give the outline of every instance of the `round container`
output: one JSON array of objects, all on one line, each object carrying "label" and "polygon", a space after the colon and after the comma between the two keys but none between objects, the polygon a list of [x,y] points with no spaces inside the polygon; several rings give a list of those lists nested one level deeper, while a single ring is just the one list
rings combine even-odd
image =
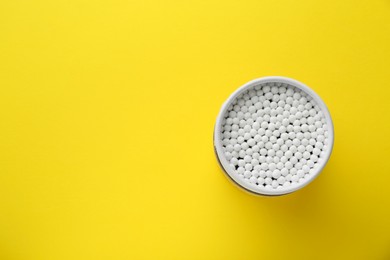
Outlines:
[{"label": "round container", "polygon": [[[260,195],[284,195],[295,191],[305,186],[318,176],[326,164],[332,152],[334,140],[334,132],[332,120],[329,112],[326,106],[319,96],[314,91],[304,84],[300,82],[290,78],[275,76],[270,77],[265,77],[253,80],[245,84],[235,91],[226,101],[222,106],[217,119],[214,131],[214,147],[217,158],[223,170],[231,181],[241,188],[253,194]],[[270,189],[259,185],[253,184],[241,178],[235,169],[233,169],[225,156],[224,149],[222,143],[222,132],[224,119],[229,108],[232,103],[245,92],[258,86],[263,86],[270,83],[275,83],[275,85],[286,84],[289,86],[294,87],[302,91],[312,98],[321,110],[327,124],[328,140],[327,149],[323,152],[325,153],[312,173],[311,173],[302,181],[298,183],[292,183],[292,185],[278,189]]]}]

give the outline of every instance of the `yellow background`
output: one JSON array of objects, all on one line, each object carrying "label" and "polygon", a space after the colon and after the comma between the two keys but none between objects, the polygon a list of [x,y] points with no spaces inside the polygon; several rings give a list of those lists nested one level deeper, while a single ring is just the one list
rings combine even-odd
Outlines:
[{"label": "yellow background", "polygon": [[[390,259],[390,202],[389,123],[390,1],[369,0],[357,1],[308,1],[211,0],[207,1],[149,0],[108,1],[64,0],[1,0],[0,7],[0,260],[116,259]],[[294,78],[311,86],[328,105],[334,120],[336,139],[333,153],[328,165],[318,179],[302,190],[290,195],[272,198],[250,196],[232,185],[222,173],[214,156],[212,138],[213,126],[221,104],[235,89],[250,80],[267,75],[280,75]]]}]

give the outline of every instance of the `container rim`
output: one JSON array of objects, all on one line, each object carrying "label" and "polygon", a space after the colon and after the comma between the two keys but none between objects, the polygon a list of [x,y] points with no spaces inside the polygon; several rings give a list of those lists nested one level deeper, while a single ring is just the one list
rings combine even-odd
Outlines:
[{"label": "container rim", "polygon": [[[236,184],[245,190],[258,195],[268,195],[272,196],[288,194],[304,187],[316,178],[326,165],[332,152],[334,143],[334,128],[330,113],[327,107],[320,97],[310,88],[306,85],[294,79],[280,76],[268,76],[255,79],[246,83],[233,92],[223,104],[217,118],[213,137],[215,153],[222,168],[229,178]],[[328,126],[328,148],[323,159],[322,160],[314,173],[310,175],[308,179],[301,183],[293,184],[285,188],[269,190],[264,188],[261,188],[255,184],[249,183],[240,178],[234,171],[225,157],[222,144],[222,123],[226,112],[231,103],[245,91],[259,85],[267,83],[282,83],[290,85],[303,91],[307,94],[312,97],[320,108],[324,115]]]}]

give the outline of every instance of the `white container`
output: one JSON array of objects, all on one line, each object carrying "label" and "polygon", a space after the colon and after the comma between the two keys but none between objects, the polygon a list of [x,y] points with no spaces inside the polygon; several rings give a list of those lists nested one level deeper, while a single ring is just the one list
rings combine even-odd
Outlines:
[{"label": "white container", "polygon": [[[275,76],[270,77],[265,77],[253,80],[243,85],[232,94],[222,106],[217,119],[214,131],[214,146],[217,158],[222,168],[226,174],[236,185],[253,194],[260,195],[282,195],[290,193],[302,188],[311,182],[315,178],[316,178],[323,169],[327,162],[332,152],[334,140],[334,132],[332,120],[329,112],[326,106],[319,96],[311,89],[307,86],[300,82],[290,78]],[[303,181],[287,187],[281,187],[281,189],[267,189],[263,187],[252,184],[241,178],[239,176],[235,170],[231,168],[229,163],[225,156],[222,144],[222,124],[226,113],[230,105],[244,92],[251,89],[259,85],[266,84],[269,83],[277,83],[288,84],[288,85],[299,89],[309,95],[319,107],[324,115],[327,126],[328,136],[328,143],[327,148],[324,152],[325,154],[319,164],[309,176]]]}]

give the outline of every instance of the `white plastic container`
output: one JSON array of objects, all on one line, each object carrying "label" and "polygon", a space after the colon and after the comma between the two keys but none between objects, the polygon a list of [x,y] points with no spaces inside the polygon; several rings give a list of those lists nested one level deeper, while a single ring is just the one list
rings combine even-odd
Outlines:
[{"label": "white plastic container", "polygon": [[[253,80],[245,84],[235,91],[226,101],[222,106],[217,119],[214,131],[214,146],[217,158],[223,170],[231,181],[241,188],[254,194],[259,195],[284,195],[295,191],[305,186],[318,176],[325,166],[332,152],[334,140],[334,132],[332,120],[329,112],[326,106],[319,96],[311,89],[302,83],[293,79],[284,77],[273,76],[271,77],[265,77]],[[289,86],[294,87],[302,91],[312,98],[313,102],[315,102],[321,110],[326,122],[328,135],[327,140],[327,149],[323,151],[323,156],[311,173],[306,176],[297,183],[293,183],[287,187],[278,187],[278,189],[274,189],[266,188],[260,185],[255,185],[240,177],[236,170],[234,169],[226,158],[224,149],[222,143],[223,138],[222,133],[224,119],[229,108],[235,100],[245,92],[258,86],[263,86],[270,83],[277,85],[283,84]]]}]

